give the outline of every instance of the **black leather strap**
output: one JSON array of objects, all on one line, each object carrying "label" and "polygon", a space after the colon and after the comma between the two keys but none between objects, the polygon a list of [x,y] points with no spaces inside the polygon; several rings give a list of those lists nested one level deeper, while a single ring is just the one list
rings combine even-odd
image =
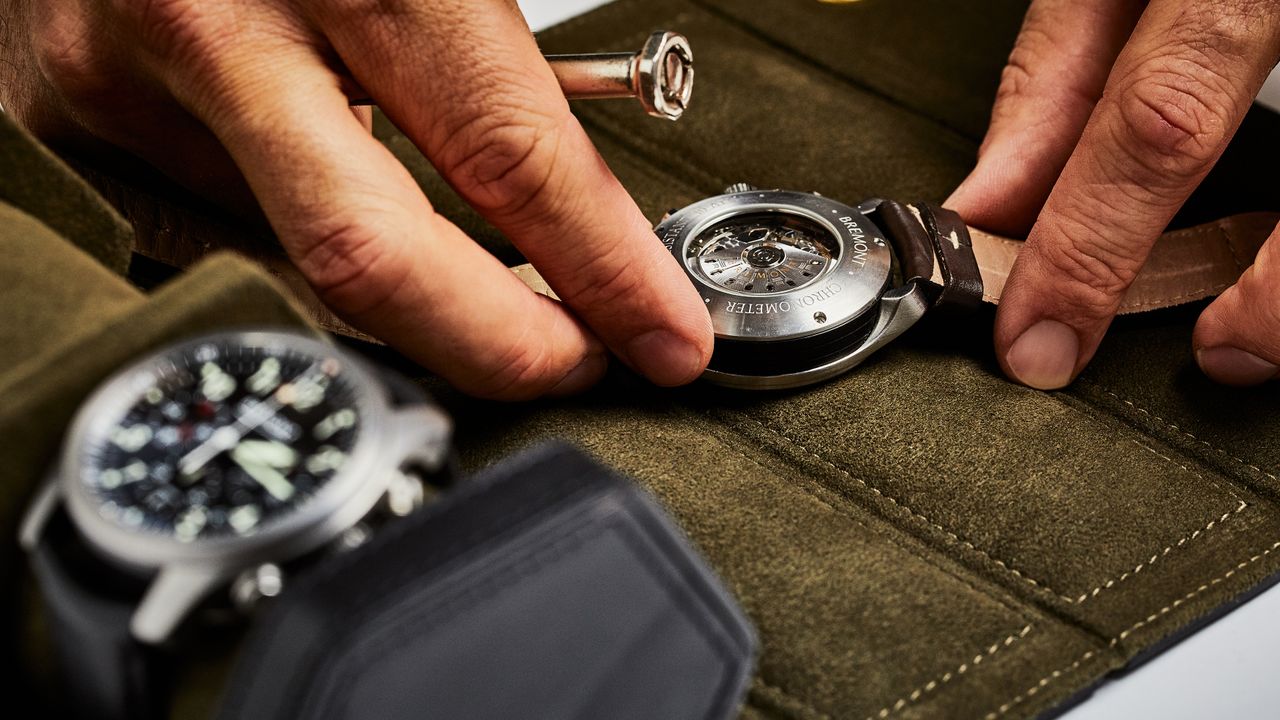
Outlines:
[{"label": "black leather strap", "polygon": [[388,528],[359,549],[338,557],[300,578],[270,609],[248,638],[221,714],[222,720],[394,720],[429,717],[493,720],[501,718],[723,720],[736,715],[751,672],[755,635],[732,599],[653,500],[635,486],[570,447],[553,445],[524,453],[466,481],[442,501]]},{"label": "black leather strap", "polygon": [[[924,203],[906,204],[885,200],[879,202],[871,218],[885,233],[897,255],[904,283],[917,282],[929,289],[934,310],[967,313],[977,308],[983,300],[983,285],[968,229],[958,214],[940,207]],[[942,280],[941,285],[933,281],[935,263]]]},{"label": "black leather strap", "polygon": [[[169,664],[163,661],[164,650],[137,643],[130,633],[130,621],[147,585],[91,556],[64,513],[58,510],[31,556],[32,569],[41,590],[59,669],[64,680],[66,711],[74,717],[108,720],[148,720],[162,716],[170,688]],[[427,394],[402,375],[380,367],[374,369],[386,387],[392,407],[427,402]],[[455,475],[452,453],[444,470],[422,478],[436,485],[446,485]]]},{"label": "black leather strap", "polygon": [[130,619],[146,585],[130,577],[109,575],[118,571],[108,569],[80,543],[63,511],[58,511],[50,521],[40,543],[31,554],[31,567],[41,588],[49,631],[65,690],[58,699],[63,703],[65,712],[74,717],[108,720],[146,720],[160,716],[167,676],[160,650],[137,643],[129,632]]}]

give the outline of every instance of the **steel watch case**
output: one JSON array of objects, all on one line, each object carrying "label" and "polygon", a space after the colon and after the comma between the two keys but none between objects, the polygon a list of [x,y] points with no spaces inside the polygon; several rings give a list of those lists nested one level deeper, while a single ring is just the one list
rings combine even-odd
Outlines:
[{"label": "steel watch case", "polygon": [[[431,469],[445,463],[452,423],[442,411],[429,403],[392,408],[385,385],[364,362],[333,345],[308,336],[284,332],[234,332],[205,336],[166,347],[110,377],[84,402],[69,429],[59,458],[23,521],[19,542],[29,552],[37,545],[58,503],[63,502],[75,529],[94,552],[122,570],[150,576],[150,583],[132,618],[130,627],[135,639],[148,644],[164,643],[184,617],[214,589],[230,581],[237,573],[262,563],[289,560],[332,542],[373,510],[389,489],[399,467],[412,462]],[[251,535],[199,538],[190,542],[129,529],[98,514],[95,501],[80,478],[90,438],[98,437],[125,412],[154,378],[152,368],[166,358],[210,342],[339,357],[356,393],[362,428],[343,466],[316,494],[284,516]]]},{"label": "steel watch case", "polygon": [[[872,199],[854,208],[814,193],[761,189],[735,184],[723,194],[699,201],[667,215],[654,231],[678,261],[704,301],[712,320],[717,345],[703,379],[716,384],[741,389],[787,389],[818,383],[844,373],[908,329],[923,316],[930,303],[925,290],[916,281],[893,287],[893,249],[882,232],[867,216],[881,201]],[[821,272],[801,283],[765,294],[741,292],[713,282],[696,266],[700,234],[735,217],[756,216],[763,214],[804,218],[827,230],[837,250]],[[750,244],[742,250],[745,260]]]}]

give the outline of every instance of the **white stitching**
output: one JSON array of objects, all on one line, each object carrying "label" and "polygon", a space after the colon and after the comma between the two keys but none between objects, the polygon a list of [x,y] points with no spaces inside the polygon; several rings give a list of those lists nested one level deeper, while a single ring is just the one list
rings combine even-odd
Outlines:
[{"label": "white stitching", "polygon": [[[1280,547],[1280,542],[1275,542],[1267,549],[1238,564],[1231,570],[1207,582],[1144,619],[1137,622],[1110,640],[1107,647],[1113,648],[1135,631],[1151,623],[1185,603],[1201,593],[1231,577],[1241,570],[1267,556]],[[1065,674],[1072,672],[1097,654],[1097,650],[1090,650],[1068,666],[1054,671],[1014,698],[986,715],[987,720],[994,720],[1033,695],[1041,688]]]},{"label": "white stitching", "polygon": [[[1019,631],[992,645],[983,652],[979,652],[969,663],[962,663],[958,668],[928,682],[892,704],[894,712],[919,699],[922,695],[932,691],[982,662],[987,658],[1030,633],[1034,626],[1027,624]],[[756,681],[760,686],[800,705],[806,710],[814,714],[822,720],[831,720],[828,715],[819,710],[806,700],[795,695],[780,686],[768,683],[759,676]],[[807,495],[824,506],[836,515],[867,530],[872,530],[860,520],[839,509],[815,492],[804,488],[799,488]],[[741,450],[717,438],[719,444],[758,468],[779,478],[778,474]],[[990,594],[979,590],[965,579],[948,573],[953,578],[977,594],[990,599]],[[883,718],[888,715],[882,710],[878,717]],[[875,720],[870,715],[868,720]]]},{"label": "white stitching", "polygon": [[[1107,580],[1075,597],[1067,595],[1011,566],[899,501],[852,474],[785,433],[773,428],[757,419],[751,418],[757,425],[797,447],[815,459],[896,506],[914,518],[924,522],[962,546],[977,553],[1038,590],[1051,592],[1059,599],[1070,604],[1081,604],[1137,574],[1174,550],[1182,547],[1248,507],[1242,499],[1237,507],[1208,521],[1205,525],[1153,554],[1150,558],[1138,564],[1132,569]],[[1204,479],[1200,474],[1135,440],[1134,443],[1199,478]]]},{"label": "white stitching", "polygon": [[1047,591],[1071,603],[1071,598],[1014,568],[952,532],[866,482],[807,447],[795,439],[771,427],[756,419],[752,418],[754,422],[764,429],[797,447],[815,459],[880,497],[888,501],[915,519],[922,521],[944,534],[960,545],[977,553],[1023,581],[1042,591]]},{"label": "white stitching", "polygon": [[1121,396],[1102,385],[1096,386],[1104,392],[1119,401],[1138,413],[1146,416],[1163,425],[1168,429],[1186,437],[1229,459],[1274,481],[1280,482],[1280,478],[1269,472],[1236,456],[1232,455],[1157,415],[1137,405],[1133,402]]},{"label": "white stitching", "polygon": [[1016,633],[1010,635],[976,655],[970,660],[961,664],[952,671],[946,673],[915,689],[897,700],[891,705],[887,705],[877,713],[867,716],[867,720],[873,720],[886,718],[910,704],[918,701],[922,696],[947,683],[996,654],[1000,649],[1010,646],[1027,635],[1032,631],[1032,626],[1028,624]]}]

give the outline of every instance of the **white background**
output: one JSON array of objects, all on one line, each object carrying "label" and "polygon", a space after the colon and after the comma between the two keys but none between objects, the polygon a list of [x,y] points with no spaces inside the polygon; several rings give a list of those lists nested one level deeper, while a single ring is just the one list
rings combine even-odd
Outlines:
[{"label": "white background", "polygon": [[[1094,696],[1062,717],[1066,720],[1101,720],[1107,718],[1158,718],[1170,720],[1229,717],[1242,718],[1280,718],[1280,618],[1280,586],[1265,593],[1126,676],[1107,682]],[[520,0],[520,5],[534,31],[603,4],[605,0]],[[1271,76],[1258,101],[1280,111],[1280,68]]]}]

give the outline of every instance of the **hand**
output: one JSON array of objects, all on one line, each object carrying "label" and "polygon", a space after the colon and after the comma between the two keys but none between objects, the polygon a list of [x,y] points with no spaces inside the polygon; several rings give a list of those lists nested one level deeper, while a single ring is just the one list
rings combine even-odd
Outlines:
[{"label": "hand", "polygon": [[[1001,82],[991,124],[975,169],[947,202],[972,224],[1014,236],[1030,231],[1025,247],[1010,274],[997,315],[994,344],[1003,369],[1012,378],[1038,389],[1065,387],[1090,361],[1124,294],[1143,265],[1153,243],[1220,156],[1280,55],[1280,3],[1238,0],[1036,0],[1031,7]],[[1280,233],[1273,234],[1253,266],[1201,314],[1192,340],[1200,367],[1213,379],[1230,384],[1255,384],[1277,376],[1280,352]]]},{"label": "hand", "polygon": [[[578,392],[598,380],[607,365],[605,346],[655,383],[674,386],[697,378],[711,352],[712,330],[702,302],[577,123],[521,17],[511,0],[17,0],[1,20],[0,101],[13,116],[53,146],[131,153],[192,189],[227,205],[256,200],[292,259],[326,303],[353,324],[381,338],[469,393],[507,399]],[[370,134],[369,111],[347,107],[353,96],[371,96],[465,198],[518,245],[569,307],[534,294],[452,224],[437,214],[407,172]]]}]

